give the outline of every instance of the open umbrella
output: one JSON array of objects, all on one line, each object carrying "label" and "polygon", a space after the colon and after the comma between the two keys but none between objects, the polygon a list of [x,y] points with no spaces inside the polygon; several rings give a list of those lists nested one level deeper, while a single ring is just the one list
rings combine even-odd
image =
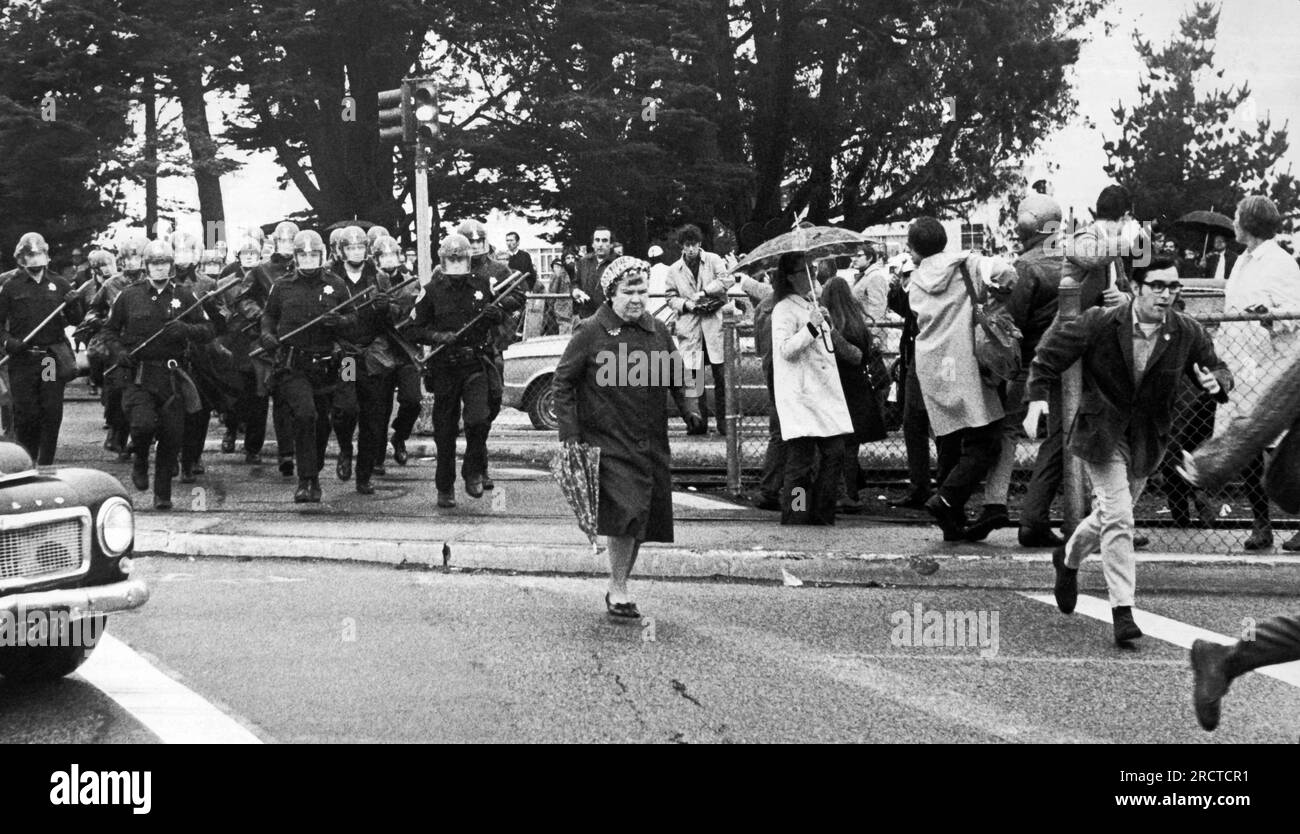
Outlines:
[{"label": "open umbrella", "polygon": [[589,537],[594,553],[600,552],[597,543],[597,520],[599,501],[599,475],[600,447],[580,443],[565,443],[551,461],[550,470],[560,487],[562,493],[574,512],[580,528]]},{"label": "open umbrella", "polygon": [[866,237],[854,231],[832,227],[807,225],[797,227],[765,242],[748,253],[739,261],[734,269],[743,271],[768,266],[782,255],[795,252],[828,255],[850,254],[869,241]]},{"label": "open umbrella", "polygon": [[1202,259],[1208,251],[1208,242],[1212,235],[1225,235],[1231,240],[1235,235],[1235,228],[1233,219],[1214,211],[1193,211],[1183,216],[1176,222],[1177,226],[1189,232],[1203,236],[1203,244]]}]

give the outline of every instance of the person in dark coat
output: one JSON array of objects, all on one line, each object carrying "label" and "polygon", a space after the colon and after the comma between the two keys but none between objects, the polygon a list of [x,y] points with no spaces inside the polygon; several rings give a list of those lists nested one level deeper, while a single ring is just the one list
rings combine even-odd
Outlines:
[{"label": "person in dark coat", "polygon": [[610,616],[639,620],[640,614],[628,593],[627,582],[643,541],[673,542],[672,492],[666,390],[671,393],[689,428],[696,428],[703,423],[696,401],[686,396],[684,370],[680,354],[665,325],[648,313],[648,263],[626,256],[612,261],[601,277],[601,290],[606,301],[574,331],[554,375],[553,389],[561,444],[581,442],[601,448],[597,533],[607,536],[611,572],[606,604]]},{"label": "person in dark coat", "polygon": [[[1180,474],[1191,484],[1212,491],[1222,488],[1256,457],[1275,442],[1280,430],[1287,433],[1270,460],[1264,482],[1269,497],[1287,512],[1300,512],[1300,418],[1300,349],[1294,347],[1284,361],[1272,369],[1264,381],[1270,396],[1256,400],[1249,411],[1236,413],[1226,427],[1193,453],[1183,453]],[[1199,724],[1209,732],[1219,725],[1222,700],[1232,680],[1260,667],[1300,660],[1300,610],[1259,621],[1250,638],[1228,646],[1195,639],[1189,652],[1193,675],[1193,704]]]},{"label": "person in dark coat", "polygon": [[858,456],[861,444],[883,440],[887,435],[877,396],[870,377],[869,368],[874,359],[879,356],[879,347],[875,345],[863,312],[846,280],[837,276],[830,279],[822,289],[821,303],[826,309],[833,328],[831,332],[841,384],[854,431],[844,437],[845,449],[842,488],[837,503],[837,511],[849,513],[861,512],[862,504],[857,500],[859,476]]}]

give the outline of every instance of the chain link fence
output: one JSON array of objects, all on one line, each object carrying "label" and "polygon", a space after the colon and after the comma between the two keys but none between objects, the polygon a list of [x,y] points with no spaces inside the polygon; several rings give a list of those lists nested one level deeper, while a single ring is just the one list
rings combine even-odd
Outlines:
[{"label": "chain link fence", "polygon": [[[1240,553],[1251,532],[1266,518],[1274,537],[1273,550],[1300,532],[1300,517],[1283,513],[1274,505],[1264,510],[1256,472],[1244,472],[1221,491],[1211,494],[1191,487],[1179,477],[1173,465],[1184,450],[1191,451],[1213,435],[1225,409],[1183,377],[1180,386],[1168,453],[1134,508],[1139,533],[1148,536],[1153,552]],[[729,407],[736,428],[728,438],[728,488],[734,493],[758,490],[770,432],[771,401],[761,363],[754,346],[752,322],[730,319],[724,328],[730,392]],[[889,437],[876,443],[862,444],[859,461],[863,474],[860,496],[866,515],[930,523],[924,513],[890,508],[888,502],[910,493],[900,400],[904,385],[897,352],[902,325],[899,321],[874,326],[893,380],[889,391],[878,392]],[[1230,396],[1234,402],[1252,402],[1268,392],[1258,390],[1273,331],[1300,327],[1300,314],[1223,316],[1221,294],[1216,298],[1190,295],[1187,310],[1212,334],[1218,355],[1234,373],[1235,387]],[[1019,432],[1009,504],[1010,515],[1015,521],[1044,433],[1041,429],[1038,437],[1032,439]],[[1051,511],[1054,524],[1062,522],[1063,508],[1059,494]],[[969,507],[977,513],[982,496],[976,492]],[[933,476],[934,446],[930,444],[930,463]]]}]

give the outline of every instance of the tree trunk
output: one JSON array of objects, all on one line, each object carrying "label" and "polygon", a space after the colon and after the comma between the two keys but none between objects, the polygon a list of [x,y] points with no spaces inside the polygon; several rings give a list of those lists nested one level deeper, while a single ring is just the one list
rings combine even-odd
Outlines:
[{"label": "tree trunk", "polygon": [[221,188],[219,163],[216,144],[212,138],[206,114],[205,93],[202,76],[202,67],[192,62],[186,62],[175,68],[173,81],[182,109],[182,116],[191,155],[203,229],[213,228],[210,224],[217,223],[224,224],[224,204]]},{"label": "tree trunk", "polygon": [[776,13],[767,10],[759,0],[750,0],[754,31],[756,88],[753,98],[756,106],[753,133],[753,159],[756,178],[754,204],[752,219],[762,223],[782,214],[781,191],[786,157],[791,138],[791,121],[799,44],[795,36],[799,21],[794,0],[779,0]]}]

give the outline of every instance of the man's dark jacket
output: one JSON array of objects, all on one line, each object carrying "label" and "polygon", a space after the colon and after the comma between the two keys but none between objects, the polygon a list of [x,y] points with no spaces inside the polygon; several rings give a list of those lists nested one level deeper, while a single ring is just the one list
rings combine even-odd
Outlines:
[{"label": "man's dark jacket", "polygon": [[1048,401],[1050,388],[1075,361],[1081,361],[1083,386],[1079,409],[1068,433],[1068,449],[1085,461],[1102,464],[1114,457],[1120,438],[1126,438],[1130,452],[1129,471],[1133,477],[1148,476],[1157,467],[1169,441],[1179,378],[1185,374],[1200,388],[1193,365],[1198,364],[1216,375],[1222,388],[1215,400],[1226,403],[1233,383],[1231,373],[1216,355],[1213,342],[1203,326],[1185,314],[1170,310],[1158,334],[1139,386],[1133,383],[1132,301],[1112,308],[1092,308],[1070,323],[1058,325],[1046,335],[1036,351],[1027,384],[1029,401]]}]

